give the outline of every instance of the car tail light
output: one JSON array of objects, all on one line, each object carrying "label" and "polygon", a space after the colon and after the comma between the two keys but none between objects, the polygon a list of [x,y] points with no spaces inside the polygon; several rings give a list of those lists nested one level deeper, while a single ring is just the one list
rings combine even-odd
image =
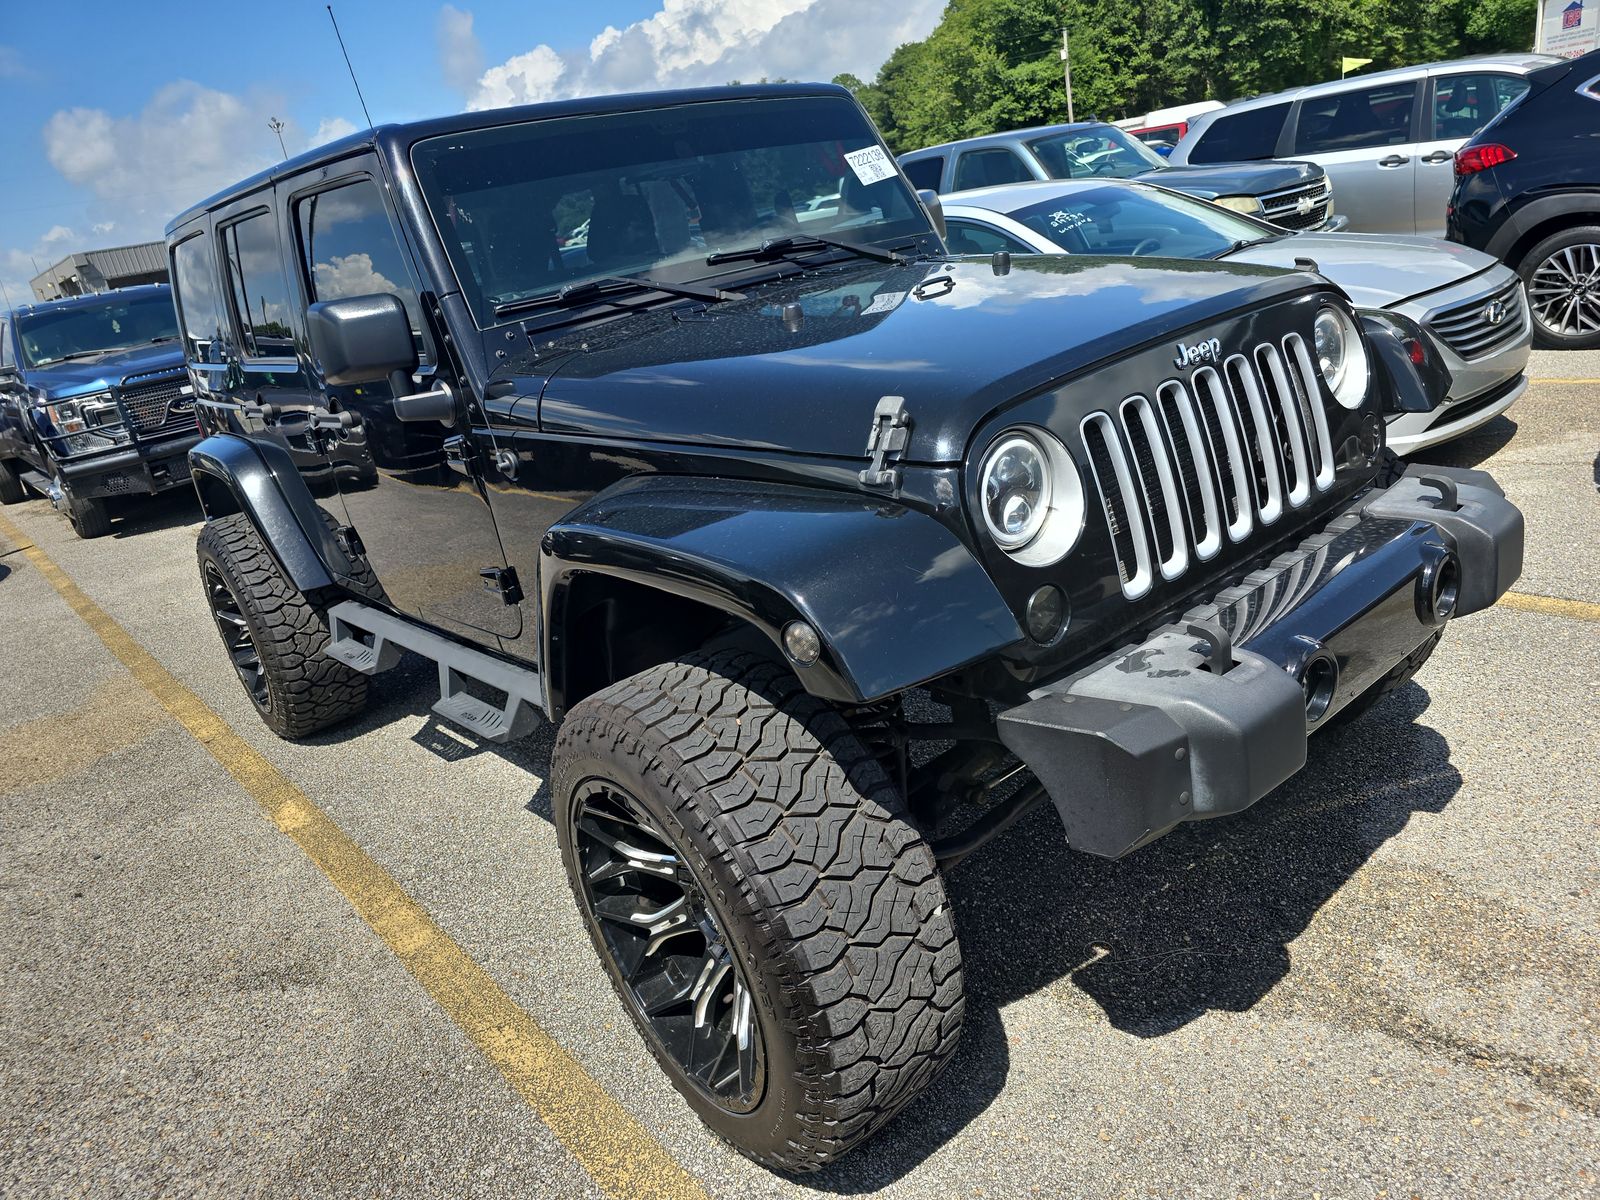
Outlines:
[{"label": "car tail light", "polygon": [[1491,143],[1485,145],[1464,147],[1456,153],[1454,160],[1454,173],[1458,176],[1470,175],[1499,165],[1517,157],[1516,153],[1502,144]]}]

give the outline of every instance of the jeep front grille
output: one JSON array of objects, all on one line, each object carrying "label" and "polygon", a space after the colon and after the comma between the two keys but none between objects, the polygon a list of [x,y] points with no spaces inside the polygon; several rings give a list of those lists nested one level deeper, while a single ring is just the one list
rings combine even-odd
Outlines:
[{"label": "jeep front grille", "polygon": [[1264,219],[1283,228],[1297,230],[1309,229],[1319,225],[1326,219],[1332,194],[1330,185],[1325,177],[1314,182],[1261,196]]},{"label": "jeep front grille", "polygon": [[[1520,338],[1526,330],[1525,306],[1521,280],[1514,279],[1502,288],[1442,311],[1431,318],[1428,323],[1432,331],[1464,359],[1471,360],[1488,354]],[[1492,320],[1498,306],[1498,320]]]},{"label": "jeep front grille", "polygon": [[165,373],[158,375],[128,376],[118,389],[118,396],[135,431],[145,435],[194,428],[195,413],[191,386],[184,374]]},{"label": "jeep front grille", "polygon": [[1226,543],[1238,543],[1331,487],[1334,479],[1334,454],[1316,368],[1303,337],[1291,333],[1279,343],[1261,343],[1249,355],[1233,354],[1217,367],[1201,366],[1187,380],[1169,379],[1156,388],[1154,396],[1130,395],[1112,412],[1090,413],[1080,430],[1111,535],[1125,596],[1135,600],[1148,592],[1158,577],[1170,581],[1217,555]]}]

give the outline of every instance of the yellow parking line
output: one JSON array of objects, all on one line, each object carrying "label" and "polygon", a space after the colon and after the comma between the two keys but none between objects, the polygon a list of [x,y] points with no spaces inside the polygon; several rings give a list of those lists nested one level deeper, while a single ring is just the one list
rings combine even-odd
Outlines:
[{"label": "yellow parking line", "polygon": [[1600,623],[1600,604],[1563,598],[1516,592],[1508,592],[1500,599],[1499,604],[1510,608]]},{"label": "yellow parking line", "polygon": [[323,811],[164,667],[8,520],[0,516],[0,528],[131,674],[238,782],[332,882],[452,1020],[507,1079],[604,1192],[617,1197],[705,1197],[702,1187],[526,1012],[369,856]]}]

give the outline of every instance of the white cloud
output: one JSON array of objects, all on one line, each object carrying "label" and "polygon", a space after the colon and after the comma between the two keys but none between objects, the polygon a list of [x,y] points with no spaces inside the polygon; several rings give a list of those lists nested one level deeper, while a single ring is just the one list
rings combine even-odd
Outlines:
[{"label": "white cloud", "polygon": [[440,11],[436,30],[438,53],[443,77],[448,86],[466,94],[473,90],[484,66],[484,56],[473,29],[473,15],[446,4]]},{"label": "white cloud", "polygon": [[110,234],[116,230],[117,223],[111,220],[95,223],[91,228],[91,232],[98,237],[102,237]]},{"label": "white cloud", "polygon": [[400,290],[395,283],[374,269],[369,253],[361,252],[345,256],[332,255],[329,261],[315,263],[315,281],[318,294],[322,296],[352,296],[386,292],[396,292]]},{"label": "white cloud", "polygon": [[358,126],[345,118],[336,116],[322,119],[308,141],[306,149],[318,147],[346,136],[357,131]]},{"label": "white cloud", "polygon": [[[822,81],[846,71],[869,79],[898,44],[924,37],[938,21],[945,0],[907,0],[892,6],[852,0],[662,0],[660,9],[649,17],[620,29],[607,25],[586,47],[562,52],[542,43],[482,72],[469,86],[447,65],[445,79],[465,95],[470,110],[574,96],[660,88],[714,85],[734,79],[785,78]],[[441,62],[466,62],[461,46],[463,18],[475,53],[481,53],[470,29],[470,15],[447,7],[440,17]],[[445,49],[447,25],[452,49]]]}]

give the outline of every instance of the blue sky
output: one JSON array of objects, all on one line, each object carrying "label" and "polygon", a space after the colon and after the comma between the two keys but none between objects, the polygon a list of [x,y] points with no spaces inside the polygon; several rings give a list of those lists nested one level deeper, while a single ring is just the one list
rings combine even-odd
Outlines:
[{"label": "blue sky", "polygon": [[[0,277],[15,304],[27,298],[27,279],[68,252],[158,237],[167,217],[211,191],[277,160],[279,142],[266,122],[280,117],[290,154],[365,124],[322,2],[279,0],[275,3],[57,0],[11,5],[0,31],[0,85],[7,120],[0,122],[0,157],[7,186],[0,198]],[[568,96],[778,76],[822,80],[846,70],[869,78],[898,43],[924,36],[937,21],[944,0],[602,0],[586,4],[458,0],[452,5],[404,0],[337,0],[334,6],[374,120],[382,122]]]}]

